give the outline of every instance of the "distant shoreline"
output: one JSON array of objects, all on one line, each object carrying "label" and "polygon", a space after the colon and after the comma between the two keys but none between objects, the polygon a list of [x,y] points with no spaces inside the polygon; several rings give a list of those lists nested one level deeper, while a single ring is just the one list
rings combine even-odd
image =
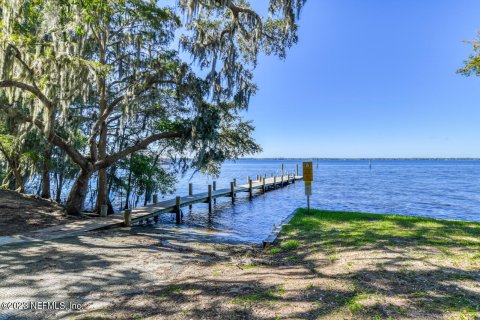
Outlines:
[{"label": "distant shoreline", "polygon": [[432,160],[440,161],[479,161],[480,158],[316,158],[312,157],[306,158],[284,158],[278,157],[280,158],[240,158],[237,160],[312,160],[317,161],[315,160],[322,161],[363,161],[367,160],[376,161],[394,161],[392,160],[401,161],[434,161]]}]

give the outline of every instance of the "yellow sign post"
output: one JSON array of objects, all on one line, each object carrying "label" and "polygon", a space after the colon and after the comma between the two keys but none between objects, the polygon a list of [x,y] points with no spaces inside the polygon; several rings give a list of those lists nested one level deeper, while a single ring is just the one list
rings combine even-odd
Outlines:
[{"label": "yellow sign post", "polygon": [[310,197],[312,193],[312,189],[311,187],[313,179],[313,163],[311,162],[303,162],[303,178],[305,185],[305,193],[307,197],[307,203],[308,213],[310,210]]}]

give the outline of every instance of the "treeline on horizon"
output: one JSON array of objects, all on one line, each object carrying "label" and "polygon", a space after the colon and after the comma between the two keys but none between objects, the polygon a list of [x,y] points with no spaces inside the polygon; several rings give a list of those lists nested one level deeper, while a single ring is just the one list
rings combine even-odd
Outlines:
[{"label": "treeline on horizon", "polygon": [[430,160],[449,161],[475,161],[480,160],[480,158],[425,158],[420,157],[418,158],[340,158],[324,158],[308,157],[304,158],[300,157],[299,158],[285,157],[267,157],[263,158],[249,157],[243,157],[237,160],[295,160],[324,161],[328,161],[332,160],[339,161],[361,161],[365,160],[388,161],[394,160],[417,161],[426,160],[426,161]]}]

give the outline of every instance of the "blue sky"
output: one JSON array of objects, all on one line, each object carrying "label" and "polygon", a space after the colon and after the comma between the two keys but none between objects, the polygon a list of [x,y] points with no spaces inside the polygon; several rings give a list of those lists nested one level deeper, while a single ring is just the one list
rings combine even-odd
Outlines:
[{"label": "blue sky", "polygon": [[254,120],[256,131],[254,135],[265,151],[257,157],[480,157],[480,79],[465,77],[455,73],[471,52],[471,46],[462,41],[476,37],[476,31],[480,29],[480,1],[474,0],[308,0],[300,19],[299,43],[290,50],[286,60],[282,61],[275,57],[262,57],[254,74],[260,90],[252,100],[246,118]]}]

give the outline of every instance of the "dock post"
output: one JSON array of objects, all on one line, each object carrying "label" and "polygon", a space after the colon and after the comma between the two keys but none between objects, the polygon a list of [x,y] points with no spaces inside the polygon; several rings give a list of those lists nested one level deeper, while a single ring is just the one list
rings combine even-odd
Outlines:
[{"label": "dock post", "polygon": [[296,176],[299,176],[299,166],[297,162],[296,167]]},{"label": "dock post", "polygon": [[[216,191],[216,181],[213,181],[213,191]],[[213,199],[214,204],[216,204],[216,199]]]},{"label": "dock post", "polygon": [[[193,194],[193,183],[189,183],[189,196],[191,197]],[[189,205],[189,210],[193,209],[192,208],[192,205]]]},{"label": "dock post", "polygon": [[263,177],[262,180],[262,187],[263,193],[265,193],[265,189],[266,191],[265,186],[265,177]]},{"label": "dock post", "polygon": [[207,196],[208,207],[209,213],[212,213],[212,185],[208,185],[208,198]]},{"label": "dock post", "polygon": [[231,183],[230,181],[230,187],[231,195],[232,205],[235,201],[235,189],[234,191],[235,187],[233,180]]},{"label": "dock post", "polygon": [[249,180],[249,196],[251,200],[253,196],[252,180]]},{"label": "dock post", "polygon": [[124,212],[124,223],[125,227],[130,227],[131,225],[131,209],[125,209]]},{"label": "dock post", "polygon": [[276,177],[274,177],[274,179],[273,188],[276,189]]},{"label": "dock post", "polygon": [[176,219],[176,223],[179,224],[181,223],[181,210],[180,205],[181,203],[180,198],[181,200],[180,196],[176,196],[175,207]]},{"label": "dock post", "polygon": [[283,162],[281,166],[282,176],[284,175],[284,166]]},{"label": "dock post", "polygon": [[237,180],[235,177],[233,180],[234,187],[238,186],[237,185]]},{"label": "dock post", "polygon": [[284,180],[283,171],[282,169],[281,183],[281,187],[285,186],[284,185]]},{"label": "dock post", "polygon": [[[153,204],[157,204],[158,202],[158,194],[153,194]],[[159,220],[159,219],[158,215],[157,215],[153,217],[154,223],[157,224]]]}]

